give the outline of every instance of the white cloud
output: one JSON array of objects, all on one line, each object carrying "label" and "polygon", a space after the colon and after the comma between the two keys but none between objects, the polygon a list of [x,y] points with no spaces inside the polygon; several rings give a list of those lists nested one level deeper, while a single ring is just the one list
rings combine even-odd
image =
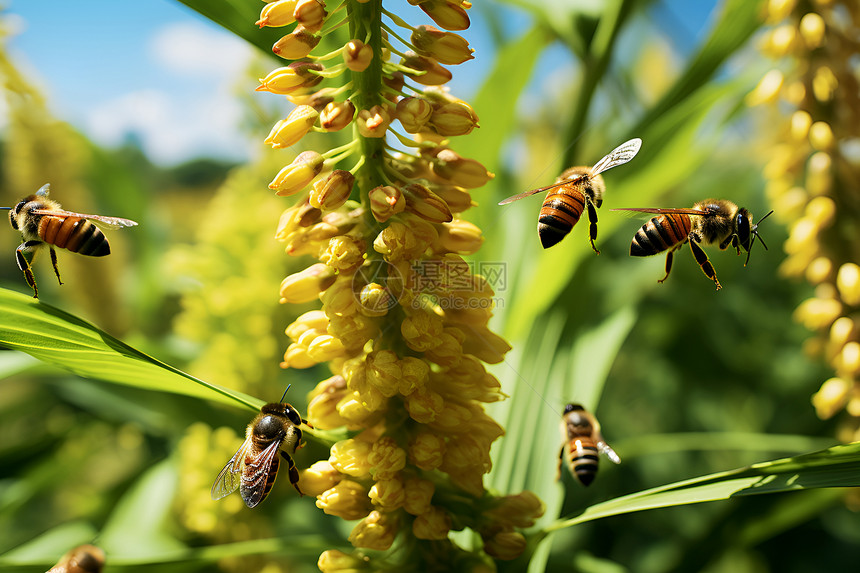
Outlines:
[{"label": "white cloud", "polygon": [[219,76],[225,78],[234,78],[244,70],[252,57],[253,49],[244,41],[228,32],[206,27],[196,22],[180,22],[166,25],[154,34],[149,46],[150,52],[159,66],[183,76],[190,75],[204,77]]}]

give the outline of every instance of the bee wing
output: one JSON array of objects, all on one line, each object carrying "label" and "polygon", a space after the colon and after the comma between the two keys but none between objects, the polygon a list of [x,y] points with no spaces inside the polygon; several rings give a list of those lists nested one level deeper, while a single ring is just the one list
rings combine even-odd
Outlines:
[{"label": "bee wing", "polygon": [[39,209],[31,211],[35,215],[43,215],[60,217],[64,218],[69,217],[76,217],[91,220],[100,227],[110,229],[118,229],[124,227],[136,226],[138,223],[131,220],[122,218],[87,214],[73,212],[62,210],[52,210]]},{"label": "bee wing", "polygon": [[548,191],[552,189],[566,185],[586,177],[585,173],[575,177],[556,182],[550,185],[520,193],[505,199],[498,203],[498,205],[505,205],[533,195],[539,193]]},{"label": "bee wing", "polygon": [[634,138],[620,145],[596,163],[592,169],[592,175],[596,175],[612,168],[630,161],[638,152],[641,146],[642,142],[640,138]]},{"label": "bee wing", "polygon": [[611,461],[616,464],[620,464],[621,460],[615,451],[601,438],[597,443],[598,450],[604,455]]},{"label": "bee wing", "polygon": [[700,216],[708,214],[706,211],[698,209],[686,208],[615,208],[610,210],[613,211],[627,212],[631,216],[635,217],[638,214],[683,214],[696,216],[696,215]]},{"label": "bee wing", "polygon": [[235,454],[227,463],[218,475],[211,489],[211,499],[218,500],[228,495],[234,491],[239,487],[245,459],[248,451],[251,446],[251,439],[247,438],[243,443]]},{"label": "bee wing", "polygon": [[275,440],[252,459],[245,464],[245,470],[241,476],[241,485],[240,492],[246,504],[249,508],[253,508],[263,500],[270,471],[273,463],[278,459],[277,455],[281,444],[281,440]]}]

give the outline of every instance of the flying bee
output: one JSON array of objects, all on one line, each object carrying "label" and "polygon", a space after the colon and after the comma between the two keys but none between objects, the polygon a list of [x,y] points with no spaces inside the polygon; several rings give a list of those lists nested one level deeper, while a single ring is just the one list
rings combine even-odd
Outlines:
[{"label": "flying bee", "polygon": [[290,404],[284,402],[286,392],[279,403],[270,403],[263,406],[260,412],[247,427],[245,440],[236,453],[227,463],[216,478],[211,490],[211,496],[213,500],[221,499],[239,488],[243,500],[249,508],[253,508],[267,497],[275,481],[280,464],[279,453],[287,464],[290,481],[300,495],[304,495],[298,487],[299,473],[291,457],[301,445],[302,432],[299,427],[302,423],[309,425]]},{"label": "flying bee", "polygon": [[589,486],[597,475],[599,460],[599,453],[606,455],[613,463],[620,464],[620,458],[604,439],[600,431],[600,426],[595,417],[578,404],[567,404],[564,409],[561,428],[564,442],[559,455],[558,480],[561,476],[561,466],[564,459],[566,449],[568,466],[573,477],[584,486]]},{"label": "flying bee", "polygon": [[100,573],[105,563],[105,554],[103,550],[93,545],[85,544],[74,548],[63,556],[54,567],[53,567],[46,573]]},{"label": "flying bee", "polygon": [[4,207],[0,210],[10,210],[10,222],[13,229],[20,231],[24,241],[16,250],[16,258],[19,269],[23,271],[27,282],[34,292],[34,297],[38,299],[38,291],[31,267],[31,262],[37,251],[47,244],[49,248],[53,268],[59,283],[63,284],[58,270],[56,253],[54,247],[63,248],[82,255],[100,257],[110,254],[110,246],[104,234],[96,225],[111,229],[138,225],[135,221],[121,218],[77,213],[63,210],[58,202],[48,198],[50,185],[46,184],[35,193],[24,198],[14,207]]},{"label": "flying bee", "polygon": [[657,282],[663,283],[668,277],[672,267],[673,253],[688,241],[694,257],[705,275],[715,283],[717,291],[722,288],[715,271],[701,245],[717,244],[722,251],[730,245],[736,248],[738,256],[744,250],[748,253],[744,266],[748,264],[752,247],[757,237],[767,251],[767,247],[757,230],[759,224],[771,214],[772,210],[753,225],[750,210],[739,207],[731,201],[720,199],[706,199],[695,204],[692,209],[637,208],[617,209],[612,211],[630,211],[659,214],[641,227],[632,240],[630,251],[630,256],[650,256],[668,250],[665,268],[665,276]]},{"label": "flying bee", "polygon": [[547,193],[540,211],[538,223],[538,233],[542,246],[546,249],[560,242],[573,228],[580,218],[584,209],[588,212],[590,240],[592,249],[599,254],[594,242],[597,236],[597,208],[601,207],[605,186],[601,173],[631,160],[638,152],[641,146],[641,139],[635,138],[620,145],[590,168],[583,166],[572,167],[562,172],[554,184],[518,194],[501,201],[498,205],[504,205],[541,192]]}]

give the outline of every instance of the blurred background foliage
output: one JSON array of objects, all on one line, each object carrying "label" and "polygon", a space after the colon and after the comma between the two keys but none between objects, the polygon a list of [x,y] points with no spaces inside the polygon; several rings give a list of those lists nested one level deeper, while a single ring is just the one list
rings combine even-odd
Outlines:
[{"label": "blurred background foliage", "polygon": [[[717,294],[685,249],[678,253],[671,278],[660,286],[664,258],[631,259],[628,243],[642,222],[608,211],[618,207],[685,207],[706,197],[727,197],[759,216],[771,208],[763,193],[762,170],[774,132],[743,100],[772,64],[755,47],[764,27],[762,2],[720,1],[706,30],[684,30],[664,3],[649,0],[527,1],[475,3],[471,17],[486,26],[495,45],[477,56],[487,78],[470,100],[480,117],[481,129],[455,143],[459,154],[479,160],[497,175],[465,216],[483,229],[486,243],[473,260],[489,273],[498,298],[494,325],[515,348],[494,371],[511,397],[490,410],[508,431],[494,448],[495,464],[487,485],[503,492],[534,490],[548,505],[539,527],[605,500],[671,482],[834,445],[838,419],[821,421],[809,401],[831,369],[802,352],[809,332],[792,320],[793,311],[813,288],[778,276],[786,230],[772,218],[760,229],[771,250],[756,249],[748,267],[730,252],[708,251],[724,288]],[[119,149],[101,149],[50,113],[45,101],[3,51],[0,59],[9,124],[2,135],[2,204],[7,206],[50,180],[56,197],[77,211],[112,214],[138,220],[140,227],[110,235],[114,252],[107,263],[59,253],[65,286],[57,287],[45,259],[35,264],[43,299],[86,319],[135,347],[207,381],[272,402],[291,383],[290,401],[303,411],[305,393],[328,374],[324,368],[284,371],[277,367],[286,344],[283,328],[305,308],[277,304],[280,279],[306,266],[306,260],[287,258],[272,237],[285,202],[265,188],[273,173],[292,158],[268,152],[250,165],[236,166],[204,158],[166,169],[150,163],[132,141]],[[280,482],[265,505],[249,512],[235,494],[215,504],[209,498],[210,483],[238,445],[250,413],[187,397],[85,380],[10,350],[0,354],[0,557],[24,572],[42,570],[72,545],[92,541],[108,549],[109,570],[207,571],[217,561],[223,571],[314,571],[320,549],[341,547],[349,524],[323,514]],[[531,571],[835,571],[856,558],[860,537],[857,496],[845,490],[813,490],[620,515],[556,531],[537,551]],[[643,149],[632,162],[606,175],[608,190],[598,224],[600,256],[593,255],[582,223],[558,247],[542,251],[535,230],[540,198],[498,208],[501,198],[549,183],[568,164],[590,164],[630,136],[643,138]],[[623,465],[606,464],[590,489],[580,488],[567,473],[556,483],[560,410],[573,400],[596,412]],[[258,5],[185,1],[268,51],[269,37],[254,39],[246,30]],[[0,286],[27,292],[12,255],[19,237],[10,231],[1,236]],[[275,119],[248,99],[248,129],[263,138]],[[312,446],[298,453],[299,468],[327,455]]]}]

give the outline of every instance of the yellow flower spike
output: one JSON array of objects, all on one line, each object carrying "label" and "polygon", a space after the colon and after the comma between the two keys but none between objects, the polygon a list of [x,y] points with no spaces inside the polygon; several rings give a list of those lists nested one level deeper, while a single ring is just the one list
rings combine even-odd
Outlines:
[{"label": "yellow flower spike", "polygon": [[259,79],[261,85],[257,87],[255,91],[267,91],[275,94],[288,95],[301,89],[313,87],[322,81],[322,77],[311,72],[322,71],[324,67],[320,64],[300,61],[274,70],[264,77]]},{"label": "yellow flower spike", "polygon": [[305,188],[323,169],[324,160],[319,153],[312,151],[306,151],[299,154],[294,161],[282,169],[268,186],[271,190],[275,190],[278,196],[289,196],[297,193]]},{"label": "yellow flower spike", "polygon": [[478,126],[478,118],[474,111],[470,105],[461,101],[445,103],[435,107],[428,124],[438,134],[446,137],[453,136],[466,135]]},{"label": "yellow flower spike", "polygon": [[401,373],[402,375],[399,381],[398,391],[401,395],[408,396],[417,390],[424,389],[429,378],[430,368],[428,364],[422,359],[415,357],[405,357],[400,361]]},{"label": "yellow flower spike", "polygon": [[405,498],[403,508],[407,513],[416,516],[426,513],[430,508],[433,495],[435,491],[435,484],[431,481],[418,478],[409,478],[404,481]]},{"label": "yellow flower spike", "polygon": [[475,225],[467,221],[460,219],[454,219],[452,222],[443,224],[440,229],[437,241],[433,245],[434,250],[440,253],[450,252],[463,255],[475,253],[483,243],[484,239],[481,229]]},{"label": "yellow flower spike", "polygon": [[346,382],[342,376],[336,375],[319,383],[309,395],[308,400],[307,416],[310,423],[316,428],[322,430],[329,430],[344,426],[347,422],[338,410],[338,405],[343,398],[351,393],[346,386]]},{"label": "yellow flower spike", "polygon": [[343,475],[339,472],[327,461],[317,461],[308,468],[300,472],[299,487],[304,494],[315,497],[332,488],[336,485],[343,479]]},{"label": "yellow flower spike", "polygon": [[452,185],[437,185],[434,189],[437,194],[448,204],[452,213],[460,213],[475,205],[470,195],[465,189]]},{"label": "yellow flower spike", "polygon": [[860,266],[854,263],[849,262],[842,265],[838,270],[836,284],[841,298],[844,303],[853,306],[860,306]]},{"label": "yellow flower spike", "polygon": [[314,34],[309,31],[302,26],[298,26],[293,32],[284,36],[275,43],[272,48],[272,52],[279,57],[289,60],[297,60],[307,57],[314,48],[319,44],[321,37]]},{"label": "yellow flower spike", "polygon": [[366,359],[367,365],[366,374],[368,383],[375,387],[383,396],[390,397],[394,396],[398,391],[399,382],[402,376],[401,367],[396,354],[392,351],[388,350],[380,350],[368,354]]},{"label": "yellow flower spike", "polygon": [[407,133],[417,133],[421,131],[427,123],[432,115],[433,109],[432,104],[423,98],[417,97],[405,97],[398,100],[395,110],[395,115]]},{"label": "yellow flower spike", "polygon": [[838,300],[821,298],[816,297],[805,300],[797,307],[793,314],[794,320],[801,323],[807,328],[811,330],[819,330],[827,328],[842,314],[842,305]]},{"label": "yellow flower spike", "polygon": [[824,20],[820,15],[814,12],[811,12],[804,15],[801,19],[799,25],[800,34],[809,50],[815,49],[819,47],[823,44],[825,36],[826,28]]},{"label": "yellow flower spike", "polygon": [[474,50],[470,49],[468,42],[461,36],[448,32],[444,32],[432,26],[418,26],[413,32],[410,38],[412,44],[417,54],[431,58],[444,65],[457,65],[474,58],[473,54]]},{"label": "yellow flower spike", "polygon": [[443,330],[443,319],[436,315],[426,311],[418,310],[413,312],[402,321],[401,326],[401,332],[408,347],[413,350],[419,352],[424,352],[433,348],[441,344],[440,336]]},{"label": "yellow flower spike", "polygon": [[815,71],[812,82],[813,94],[816,100],[823,103],[828,102],[832,99],[834,93],[838,87],[838,80],[830,67],[826,66],[821,66]]},{"label": "yellow flower spike", "polygon": [[366,245],[363,240],[346,235],[342,235],[331,238],[325,251],[321,253],[319,258],[322,262],[343,273],[348,273],[357,270],[363,263],[366,250]]},{"label": "yellow flower spike", "polygon": [[751,107],[775,101],[784,82],[784,77],[781,71],[774,69],[766,73],[757,86],[747,95],[746,100],[747,105]]},{"label": "yellow flower spike", "polygon": [[324,362],[332,360],[336,358],[346,356],[347,354],[341,341],[337,338],[329,334],[324,334],[316,336],[308,346],[307,352],[310,357],[319,362]]},{"label": "yellow flower spike", "polygon": [[395,515],[383,513],[373,510],[365,518],[354,527],[348,538],[349,542],[355,547],[382,551],[390,548],[398,532],[399,521]]},{"label": "yellow flower spike", "polygon": [[317,263],[301,271],[288,276],[282,281],[280,289],[281,303],[300,303],[309,302],[318,298],[319,294],[334,284],[336,279],[334,269],[323,264]]},{"label": "yellow flower spike", "polygon": [[359,133],[362,137],[371,138],[384,138],[392,120],[388,111],[384,106],[376,105],[369,109],[359,110],[358,115],[356,120]]},{"label": "yellow flower spike", "polygon": [[355,116],[355,108],[351,101],[347,100],[342,102],[331,102],[326,105],[320,115],[320,124],[323,129],[328,132],[335,132],[344,128],[350,124]]},{"label": "yellow flower spike", "polygon": [[436,156],[431,165],[433,173],[447,182],[460,187],[469,189],[481,187],[494,178],[494,174],[490,172],[479,162],[473,159],[464,158],[452,150],[443,148]]},{"label": "yellow flower spike", "polygon": [[415,73],[404,72],[404,75],[418,83],[425,86],[437,86],[447,83],[453,77],[450,71],[431,58],[419,55],[408,51],[401,61],[401,65],[416,71]]},{"label": "yellow flower spike", "polygon": [[446,440],[435,432],[420,432],[410,441],[408,452],[410,462],[417,467],[426,471],[431,471],[440,467],[443,461],[446,449]]},{"label": "yellow flower spike", "polygon": [[412,525],[412,531],[416,538],[427,540],[443,540],[447,539],[452,526],[452,520],[450,514],[442,508],[431,506],[428,511],[417,516]]},{"label": "yellow flower spike", "polygon": [[406,210],[432,223],[441,223],[453,221],[453,216],[448,206],[443,199],[434,193],[426,186],[419,183],[409,183],[402,186],[401,189],[406,200]]},{"label": "yellow flower spike", "polygon": [[319,332],[324,332],[328,326],[329,322],[328,318],[322,310],[312,310],[301,315],[285,329],[285,333],[294,341],[298,341],[299,337],[307,331],[312,330]]},{"label": "yellow flower spike", "polygon": [[419,8],[423,11],[438,25],[445,30],[454,31],[460,31],[468,29],[470,25],[470,20],[464,8],[456,3],[452,3],[445,0],[426,0],[418,4]]},{"label": "yellow flower spike", "polygon": [[324,2],[320,0],[298,0],[294,10],[294,18],[302,27],[311,32],[317,32],[321,29],[327,15]]},{"label": "yellow flower spike", "polygon": [[318,180],[312,187],[309,197],[309,202],[312,206],[320,209],[324,211],[336,209],[340,207],[348,200],[353,188],[355,177],[348,171],[336,169],[325,179]]},{"label": "yellow flower spike", "polygon": [[365,570],[370,571],[369,558],[349,555],[338,550],[326,550],[320,556],[318,560],[317,565],[322,573],[358,573]]},{"label": "yellow flower spike", "polygon": [[484,551],[489,555],[495,559],[509,561],[517,558],[525,551],[527,543],[524,536],[511,528],[499,531],[488,538],[484,538]]},{"label": "yellow flower spike", "polygon": [[395,477],[391,479],[379,480],[371,487],[369,494],[372,503],[384,511],[388,512],[396,510],[403,506],[405,499],[405,491],[403,481],[400,477]]},{"label": "yellow flower spike", "polygon": [[345,44],[343,51],[343,57],[345,65],[353,72],[364,72],[370,64],[373,58],[373,51],[371,47],[360,40],[354,39]]},{"label": "yellow flower spike", "polygon": [[[357,392],[352,392],[341,400],[337,406],[338,413],[345,419],[357,426],[364,427],[367,423],[367,421],[373,419],[378,413],[369,409],[363,405]],[[349,429],[359,429],[350,427]]]},{"label": "yellow flower spike", "polygon": [[360,484],[351,480],[344,479],[336,485],[318,496],[315,504],[327,514],[336,516],[346,520],[357,520],[365,517],[372,508],[367,495],[367,490]]},{"label": "yellow flower spike", "polygon": [[306,347],[297,343],[291,343],[288,347],[284,355],[284,361],[280,363],[280,367],[286,369],[286,368],[303,369],[309,368],[317,364],[318,362],[314,360],[308,355]]},{"label": "yellow flower spike", "polygon": [[425,357],[429,360],[438,365],[444,367],[452,367],[456,365],[463,356],[463,348],[460,340],[448,332],[456,329],[444,329],[447,330],[440,335],[440,343],[435,347],[425,352]]},{"label": "yellow flower spike", "polygon": [[514,527],[526,529],[533,526],[536,520],[545,513],[545,505],[532,491],[524,491],[518,494],[505,496],[499,499],[494,508],[484,513],[493,519]]},{"label": "yellow flower spike", "polygon": [[293,14],[298,0],[278,0],[276,1],[267,3],[262,9],[259,20],[255,23],[261,28],[266,27],[280,27],[288,25],[295,21]]},{"label": "yellow flower spike", "polygon": [[388,289],[377,283],[370,283],[361,288],[359,295],[359,312],[363,315],[369,317],[376,317],[385,316],[395,303],[396,305],[396,300]]},{"label": "yellow flower spike", "polygon": [[406,466],[406,452],[398,446],[393,437],[385,436],[374,442],[367,460],[371,465],[370,473],[375,480],[380,480],[391,479]]},{"label": "yellow flower spike", "polygon": [[435,421],[444,409],[444,401],[441,395],[431,390],[424,388],[415,391],[406,396],[404,401],[407,410],[411,418],[415,421],[422,424],[427,424]]},{"label": "yellow flower spike", "polygon": [[336,470],[344,474],[357,478],[364,478],[370,475],[371,464],[368,457],[371,452],[371,444],[354,439],[347,439],[335,443],[331,448],[329,462]]},{"label": "yellow flower spike", "polygon": [[829,150],[835,145],[834,137],[830,125],[823,121],[818,121],[811,125],[809,133],[809,140],[814,149],[819,150]]},{"label": "yellow flower spike", "polygon": [[313,107],[307,105],[303,105],[296,108],[289,114],[287,118],[277,122],[264,142],[269,145],[274,149],[278,149],[291,146],[299,142],[307,133],[317,121],[319,114]]}]

